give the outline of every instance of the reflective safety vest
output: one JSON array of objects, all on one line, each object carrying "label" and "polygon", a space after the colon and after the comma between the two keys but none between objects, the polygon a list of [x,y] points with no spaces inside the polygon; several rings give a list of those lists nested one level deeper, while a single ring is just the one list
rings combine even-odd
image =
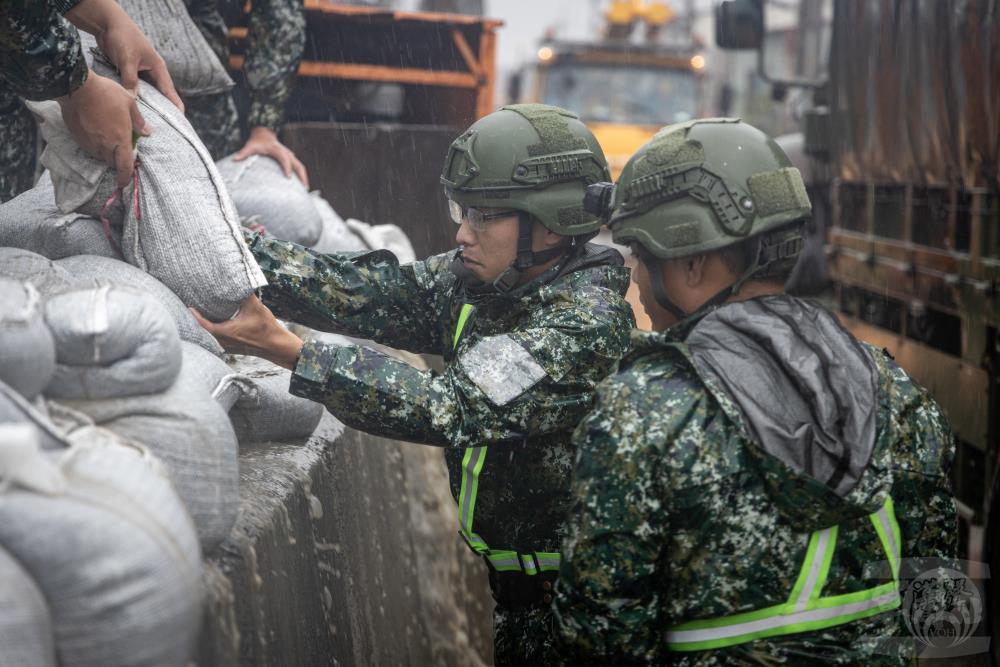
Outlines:
[{"label": "reflective safety vest", "polygon": [[[556,552],[539,552],[521,553],[511,550],[499,550],[490,548],[482,538],[473,531],[474,514],[480,476],[487,457],[487,446],[465,448],[462,464],[462,476],[458,504],[458,511],[460,523],[460,533],[472,550],[487,559],[496,571],[522,571],[528,575],[535,575],[540,572],[558,571],[560,563],[560,554]],[[474,308],[473,304],[464,304],[460,311],[453,341],[453,348],[457,348],[464,328]]]},{"label": "reflective safety vest", "polygon": [[899,585],[900,550],[901,538],[891,498],[888,498],[882,508],[869,516],[875,528],[890,565],[893,581],[863,591],[831,596],[821,596],[836,546],[838,525],[814,532],[810,536],[803,565],[788,600],[784,603],[759,610],[719,618],[682,623],[667,630],[666,636],[669,649],[673,651],[699,651],[717,649],[775,636],[820,630],[841,625],[899,608],[901,604]]}]

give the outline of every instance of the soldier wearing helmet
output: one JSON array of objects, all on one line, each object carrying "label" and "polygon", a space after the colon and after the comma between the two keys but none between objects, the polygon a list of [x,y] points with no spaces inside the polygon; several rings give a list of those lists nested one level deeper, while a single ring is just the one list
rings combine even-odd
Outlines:
[{"label": "soldier wearing helmet", "polygon": [[495,600],[495,656],[497,664],[539,664],[548,659],[553,595],[574,456],[570,433],[592,405],[594,388],[626,351],[634,318],[624,296],[630,276],[618,251],[586,243],[597,231],[601,221],[581,208],[586,187],[609,177],[605,158],[591,133],[574,115],[552,106],[509,105],[477,122],[451,144],[441,178],[462,248],[401,267],[388,251],[325,256],[293,244],[254,235],[249,246],[269,280],[261,295],[275,315],[319,329],[366,338],[412,352],[444,355],[444,372],[423,372],[368,347],[331,345],[298,338],[280,326],[266,307],[251,297],[238,318],[223,324],[202,323],[228,347],[246,349],[293,369],[290,392],[321,402],[347,425],[373,434],[443,447],[463,539],[484,560]]},{"label": "soldier wearing helmet", "polygon": [[801,178],[774,140],[738,119],[709,119],[665,127],[630,159],[615,188],[592,186],[587,200],[607,217],[615,242],[629,245],[640,260],[634,279],[656,330],[636,333],[618,372],[599,385],[597,403],[575,434],[579,454],[555,611],[565,658],[611,664],[905,664],[913,650],[902,622],[900,582],[912,557],[954,558],[957,539],[955,507],[947,475],[954,452],[953,437],[936,403],[881,350],[856,340],[831,313],[816,304],[784,295],[782,286],[801,247],[800,230],[811,209]]}]

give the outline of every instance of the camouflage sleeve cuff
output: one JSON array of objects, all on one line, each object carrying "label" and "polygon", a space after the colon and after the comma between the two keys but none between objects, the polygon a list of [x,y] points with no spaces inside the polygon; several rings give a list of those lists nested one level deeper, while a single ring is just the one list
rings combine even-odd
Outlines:
[{"label": "camouflage sleeve cuff", "polygon": [[82,0],[49,0],[59,13],[64,15],[75,7]]},{"label": "camouflage sleeve cuff", "polygon": [[265,127],[277,133],[283,124],[285,100],[281,98],[280,102],[273,97],[270,97],[265,101],[258,99],[252,100],[248,115],[248,121],[247,126],[251,129],[258,127]]},{"label": "camouflage sleeve cuff", "polygon": [[76,29],[55,12],[53,6],[46,4],[46,11],[30,14],[22,18],[18,32],[8,33],[0,26],[0,70],[4,79],[19,96],[32,101],[48,100],[67,95],[82,86],[88,76],[88,69]]},{"label": "camouflage sleeve cuff", "polygon": [[342,346],[327,344],[308,338],[303,343],[290,383],[290,392],[295,395],[310,398],[322,393],[328,378],[329,370],[333,365]]}]

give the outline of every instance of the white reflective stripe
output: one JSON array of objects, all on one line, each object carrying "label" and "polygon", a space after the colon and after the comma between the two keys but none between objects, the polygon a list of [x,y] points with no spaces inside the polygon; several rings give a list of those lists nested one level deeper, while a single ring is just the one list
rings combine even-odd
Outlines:
[{"label": "white reflective stripe", "polygon": [[679,644],[727,639],[802,623],[821,621],[833,621],[843,616],[847,616],[895,602],[899,597],[899,589],[895,589],[877,598],[837,606],[779,615],[752,621],[713,628],[686,630],[668,630],[666,634],[668,643]]},{"label": "white reflective stripe", "polygon": [[817,592],[817,586],[826,558],[827,551],[834,547],[831,543],[832,527],[818,531],[817,545],[814,552],[812,562],[808,564],[809,572],[805,583],[795,604],[795,611],[803,611]]},{"label": "white reflective stripe", "polygon": [[554,567],[558,568],[560,564],[560,557],[539,557],[538,560],[541,567]]}]

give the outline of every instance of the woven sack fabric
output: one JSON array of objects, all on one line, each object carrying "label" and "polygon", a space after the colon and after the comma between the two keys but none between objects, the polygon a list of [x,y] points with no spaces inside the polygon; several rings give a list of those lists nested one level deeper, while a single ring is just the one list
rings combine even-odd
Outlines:
[{"label": "woven sack fabric", "polygon": [[52,398],[97,399],[149,394],[164,391],[173,384],[181,368],[181,343],[176,326],[169,312],[152,297],[128,288],[105,286],[97,288],[70,291],[49,299],[45,306],[45,320],[55,342],[57,364],[54,374],[45,391],[46,396]]},{"label": "woven sack fabric", "polygon": [[45,324],[39,294],[31,283],[24,283],[8,278],[0,278],[0,379],[29,400],[35,398],[48,383],[55,371],[56,363],[54,340]]}]

